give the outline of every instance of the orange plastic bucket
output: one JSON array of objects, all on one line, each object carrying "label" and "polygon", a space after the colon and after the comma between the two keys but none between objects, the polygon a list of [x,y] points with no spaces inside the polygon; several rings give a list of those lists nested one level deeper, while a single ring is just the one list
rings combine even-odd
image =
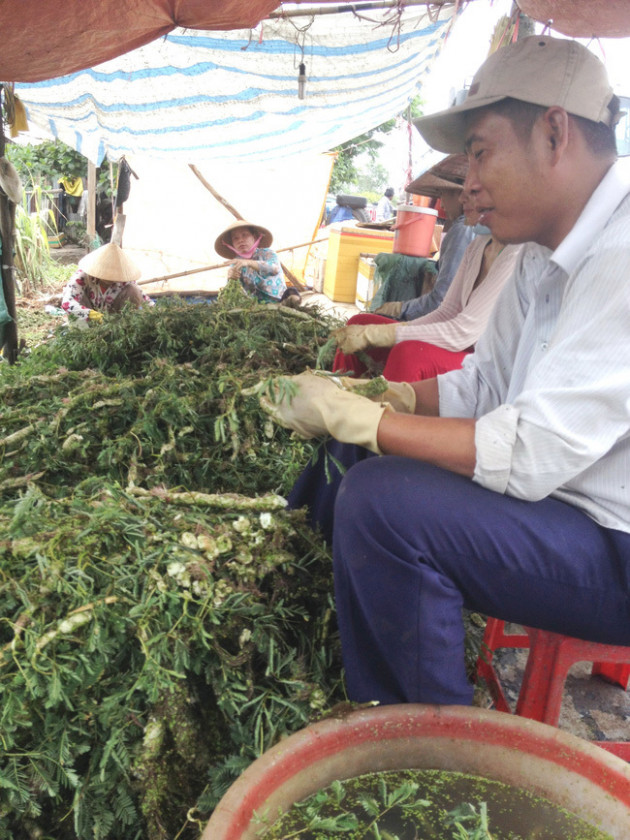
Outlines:
[{"label": "orange plastic bucket", "polygon": [[436,209],[411,205],[398,205],[396,221],[393,227],[395,234],[393,246],[393,252],[410,256],[425,257],[430,257],[433,234],[438,214]]}]

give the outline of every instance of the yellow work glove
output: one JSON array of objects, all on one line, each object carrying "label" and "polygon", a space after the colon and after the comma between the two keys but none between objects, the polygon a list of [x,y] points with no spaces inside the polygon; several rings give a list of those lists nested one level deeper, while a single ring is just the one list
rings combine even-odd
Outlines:
[{"label": "yellow work glove", "polygon": [[[353,391],[373,401],[388,403],[396,413],[414,414],[416,405],[416,393],[412,386],[405,382],[391,382],[382,377],[378,377],[374,379],[365,379],[349,377],[341,377],[337,380],[345,390]],[[376,393],[369,393],[372,389]]]},{"label": "yellow work glove", "polygon": [[397,324],[369,324],[367,325],[348,325],[333,331],[332,336],[343,354],[352,354],[371,347],[384,348],[395,346]]},{"label": "yellow work glove", "polygon": [[93,321],[100,324],[103,320],[103,313],[94,309],[90,309],[88,313],[88,320]]},{"label": "yellow work glove", "polygon": [[274,382],[270,393],[259,396],[261,406],[279,425],[292,430],[305,439],[329,435],[341,442],[362,445],[377,454],[382,454],[377,445],[377,431],[383,413],[392,408],[386,403],[377,403],[344,389],[331,376],[320,376],[308,371],[293,377],[279,377]]},{"label": "yellow work glove", "polygon": [[380,315],[397,319],[399,319],[402,311],[402,301],[391,301],[383,304],[378,309],[374,310],[374,314]]}]

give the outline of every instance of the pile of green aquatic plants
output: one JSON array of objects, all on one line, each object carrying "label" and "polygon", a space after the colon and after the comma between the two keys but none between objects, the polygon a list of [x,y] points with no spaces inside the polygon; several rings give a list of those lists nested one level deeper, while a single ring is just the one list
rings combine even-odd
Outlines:
[{"label": "pile of green aquatic plants", "polygon": [[170,302],[112,317],[86,331],[70,324],[13,366],[0,365],[0,836],[55,840],[191,840],[199,836],[216,802],[236,776],[270,745],[309,722],[342,697],[340,656],[334,616],[330,554],[301,512],[286,510],[284,496],[317,447],[268,422],[251,390],[277,373],[295,373],[313,365],[334,324],[320,312],[260,306],[231,288],[213,305]]}]

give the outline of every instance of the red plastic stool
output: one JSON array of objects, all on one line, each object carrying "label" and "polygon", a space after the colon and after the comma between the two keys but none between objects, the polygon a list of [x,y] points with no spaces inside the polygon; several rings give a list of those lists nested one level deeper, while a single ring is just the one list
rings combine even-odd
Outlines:
[{"label": "red plastic stool", "polygon": [[[533,628],[524,627],[525,633],[506,633],[504,621],[492,618],[488,618],[483,641],[484,651],[477,661],[477,675],[485,680],[492,695],[497,710],[507,712],[512,711],[492,663],[495,650],[501,647],[528,648],[529,652],[516,707],[517,715],[540,721],[557,727],[561,707],[564,684],[571,665],[582,661],[593,662],[592,673],[627,690],[630,679],[630,647],[604,645]],[[594,742],[630,762],[630,742],[607,742]]]}]

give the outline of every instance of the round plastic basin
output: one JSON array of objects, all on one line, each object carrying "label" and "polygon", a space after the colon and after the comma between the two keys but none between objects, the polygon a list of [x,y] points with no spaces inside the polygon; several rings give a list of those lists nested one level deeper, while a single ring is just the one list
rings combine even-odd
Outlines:
[{"label": "round plastic basin", "polygon": [[249,840],[260,836],[261,825],[254,820],[255,812],[278,814],[337,779],[342,780],[363,774],[389,770],[436,769],[477,775],[528,791],[566,809],[618,840],[630,838],[630,768],[623,760],[581,739],[544,724],[499,712],[464,707],[411,704],[360,709],[340,718],[329,718],[304,728],[273,747],[250,766],[228,790],[206,826],[201,840]]}]

